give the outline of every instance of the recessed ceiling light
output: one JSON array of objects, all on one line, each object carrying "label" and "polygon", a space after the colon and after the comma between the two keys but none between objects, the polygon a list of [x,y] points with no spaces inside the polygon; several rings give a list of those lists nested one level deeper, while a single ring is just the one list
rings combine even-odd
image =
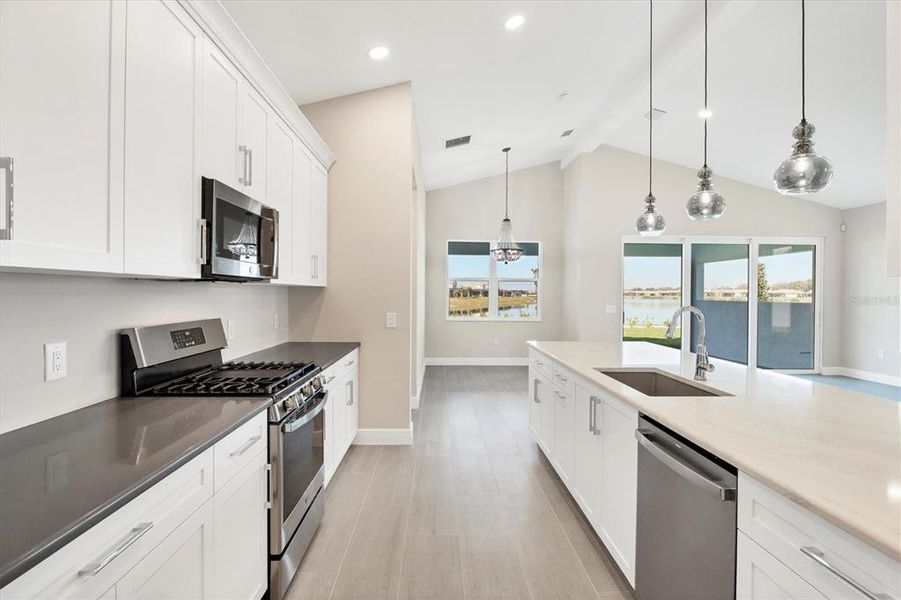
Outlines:
[{"label": "recessed ceiling light", "polygon": [[513,15],[507,19],[504,25],[507,30],[514,30],[519,28],[523,25],[525,21],[525,17],[522,15]]},{"label": "recessed ceiling light", "polygon": [[381,60],[389,56],[390,52],[389,48],[385,46],[378,46],[369,50],[368,56],[373,60]]},{"label": "recessed ceiling light", "polygon": [[698,116],[702,119],[710,119],[713,115],[712,111],[708,109],[702,109],[698,112]]}]

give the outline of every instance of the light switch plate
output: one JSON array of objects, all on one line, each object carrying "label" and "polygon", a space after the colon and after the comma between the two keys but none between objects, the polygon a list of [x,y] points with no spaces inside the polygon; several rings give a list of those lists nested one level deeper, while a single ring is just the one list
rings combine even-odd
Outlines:
[{"label": "light switch plate", "polygon": [[67,351],[66,342],[58,342],[56,343],[49,343],[44,345],[45,382],[62,379],[67,376]]},{"label": "light switch plate", "polygon": [[385,323],[386,328],[393,329],[397,327],[397,313],[392,312],[388,312],[386,315],[386,325]]}]

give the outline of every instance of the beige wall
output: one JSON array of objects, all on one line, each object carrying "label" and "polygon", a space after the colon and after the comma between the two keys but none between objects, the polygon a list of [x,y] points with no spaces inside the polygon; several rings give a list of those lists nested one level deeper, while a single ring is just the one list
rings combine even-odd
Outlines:
[{"label": "beige wall", "polygon": [[[0,432],[18,428],[117,396],[119,392],[119,357],[117,332],[123,328],[219,317],[233,321],[234,337],[224,355],[230,359],[286,341],[288,333],[288,290],[282,287],[200,282],[171,282],[72,276],[2,273],[0,277]],[[66,379],[43,382],[43,343],[67,342],[68,372]],[[279,314],[280,330],[273,330],[273,313]]]},{"label": "beige wall", "polygon": [[[503,215],[504,176],[500,175],[458,185],[429,191],[427,195],[426,235],[427,241],[426,355],[430,358],[511,358],[527,356],[526,341],[532,339],[559,339],[562,335],[562,223],[563,178],[558,162],[510,172],[510,214],[517,240],[542,242],[541,302],[542,322],[474,322],[446,321],[445,314],[446,241],[451,240],[491,240],[496,238]],[[504,157],[498,152],[499,162]]]},{"label": "beige wall", "polygon": [[413,262],[414,266],[413,273],[413,330],[412,341],[413,345],[412,394],[415,398],[415,405],[417,407],[425,373],[426,273],[426,191],[422,174],[421,155],[418,131],[414,113],[413,124],[413,171],[412,175],[413,195]]},{"label": "beige wall", "polygon": [[[567,205],[565,229],[578,243],[567,246],[566,262],[580,264],[580,277],[568,277],[563,296],[572,300],[570,305],[579,315],[566,317],[578,324],[576,340],[618,340],[621,334],[621,314],[604,314],[603,305],[621,306],[621,236],[634,234],[634,222],[643,209],[643,200],[647,192],[647,156],[601,145],[595,152],[580,155],[565,171]],[[667,218],[667,235],[806,236],[823,237],[825,246],[823,289],[823,366],[841,366],[842,264],[841,211],[822,205],[724,178],[717,178],[716,186],[727,199],[726,213],[721,220],[704,223],[690,221],[684,213],[685,203],[696,188],[696,170],[658,160],[654,169],[654,191],[660,212]]]},{"label": "beige wall", "polygon": [[[412,309],[412,206],[411,196],[412,150],[412,100],[409,82],[362,93],[306,105],[301,108],[338,159],[329,173],[328,286],[323,289],[294,288],[290,293],[292,339],[323,341],[358,341],[362,343],[360,363],[360,429],[405,429],[410,428]],[[397,312],[397,329],[385,328],[385,313]]]},{"label": "beige wall", "polygon": [[[842,301],[843,307],[842,329],[843,367],[897,377],[901,377],[901,312],[899,301],[901,279],[887,277],[885,267],[885,202],[844,211],[843,218],[848,230],[844,233],[844,277]],[[878,351],[883,350],[884,358],[879,358]]]}]

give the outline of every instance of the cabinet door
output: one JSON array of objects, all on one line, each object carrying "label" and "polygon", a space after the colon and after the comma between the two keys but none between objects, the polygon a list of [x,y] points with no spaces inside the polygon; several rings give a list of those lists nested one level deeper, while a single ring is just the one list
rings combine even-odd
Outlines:
[{"label": "cabinet door", "polygon": [[529,425],[532,432],[536,439],[540,438],[540,419],[541,411],[540,388],[542,384],[542,380],[534,368],[530,369],[529,410]]},{"label": "cabinet door", "polygon": [[630,582],[634,585],[636,534],[637,488],[637,442],[634,434],[638,421],[638,415],[635,410],[609,397],[603,397],[600,408],[601,450],[601,491],[599,533],[611,554]]},{"label": "cabinet door", "polygon": [[324,416],[323,448],[324,460],[324,477],[326,486],[334,473],[336,467],[335,456],[334,425],[335,403],[330,392],[330,395],[323,410]]},{"label": "cabinet door", "polygon": [[242,128],[241,143],[244,147],[247,155],[241,158],[247,161],[242,191],[256,200],[268,204],[266,181],[267,147],[267,125],[269,110],[265,102],[246,82],[243,86],[242,103]]},{"label": "cabinet door", "polygon": [[540,433],[539,442],[547,457],[551,459],[553,456],[555,432],[554,424],[555,408],[556,410],[555,402],[554,387],[547,378],[541,376],[539,388],[540,412],[540,425],[539,429]]},{"label": "cabinet door", "polygon": [[311,252],[313,256],[313,280],[316,285],[327,285],[327,242],[328,232],[327,197],[327,172],[321,164],[314,160],[311,169]]},{"label": "cabinet door", "polygon": [[267,180],[268,191],[267,204],[279,211],[278,244],[278,281],[292,284],[295,280],[293,252],[293,231],[294,219],[293,215],[294,189],[294,137],[288,128],[275,115],[270,115],[268,123]]},{"label": "cabinet door", "polygon": [[293,217],[293,260],[294,278],[297,283],[308,284],[312,282],[313,268],[313,259],[311,247],[312,221],[312,187],[311,172],[313,159],[300,141],[295,140],[294,192]]},{"label": "cabinet door", "polygon": [[164,598],[173,598],[198,600],[215,598],[213,561],[214,519],[213,500],[209,500],[186,520],[138,563],[116,586],[116,598],[158,600]]},{"label": "cabinet door", "polygon": [[580,383],[576,383],[574,405],[574,459],[571,489],[573,495],[589,522],[595,523],[600,506],[601,482],[601,428],[602,410],[600,406],[600,398],[592,388],[583,387]]},{"label": "cabinet door", "polygon": [[267,490],[266,452],[262,452],[227,484],[216,493],[215,500],[214,579],[217,591],[213,597],[246,600],[259,600],[268,587],[267,514],[266,510]]},{"label": "cabinet door", "polygon": [[823,595],[803,579],[739,530],[737,541],[736,600],[825,600],[826,596]]},{"label": "cabinet door", "polygon": [[554,390],[555,402],[554,427],[555,429],[553,454],[559,474],[564,483],[570,484],[573,466],[574,441],[573,437],[574,431],[574,410],[572,394],[558,390]]},{"label": "cabinet door", "polygon": [[[2,1],[0,9],[0,156],[13,162],[0,170],[0,237],[12,239],[0,241],[0,266],[104,272],[122,272],[121,113],[124,90],[121,72],[125,29],[125,4],[107,1]],[[5,193],[7,180],[14,168],[14,188]]]},{"label": "cabinet door", "polygon": [[191,278],[199,276],[199,225],[201,187],[198,173],[200,122],[200,77],[203,35],[182,8],[173,2],[149,0],[127,3],[125,142],[125,272],[131,274]]},{"label": "cabinet door", "polygon": [[242,176],[243,156],[239,151],[239,110],[241,95],[242,78],[232,64],[219,50],[212,41],[207,38],[204,43],[202,86],[202,161],[201,176],[216,179],[236,189],[240,188],[241,183],[238,178]]},{"label": "cabinet door", "polygon": [[340,463],[346,450],[347,428],[347,407],[348,393],[347,378],[342,378],[334,381],[330,387],[329,401],[333,403],[334,411],[332,425],[334,434],[332,447],[334,454],[333,464],[336,469]]}]

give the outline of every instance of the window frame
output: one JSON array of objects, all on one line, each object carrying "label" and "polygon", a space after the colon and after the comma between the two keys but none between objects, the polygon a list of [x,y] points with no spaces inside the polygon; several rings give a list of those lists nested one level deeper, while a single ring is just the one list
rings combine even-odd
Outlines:
[{"label": "window frame", "polygon": [[[449,314],[449,289],[450,281],[448,248],[450,243],[468,242],[479,243],[488,243],[490,248],[495,244],[496,240],[454,238],[445,240],[444,247],[445,267],[444,284],[444,313],[445,321],[450,322],[533,323],[542,322],[544,296],[542,283],[543,275],[543,245],[540,241],[522,240],[522,243],[536,244],[538,248],[538,265],[539,275],[537,279],[531,278],[520,278],[498,277],[497,270],[497,261],[487,254],[489,264],[488,285],[489,297],[488,317],[454,317]],[[498,315],[499,282],[537,282],[537,313],[535,317],[502,317]],[[473,277],[455,279],[462,280],[481,281],[487,278]]]},{"label": "window frame", "polygon": [[[748,301],[748,368],[757,368],[758,318],[758,308],[757,293],[751,293],[751,284],[756,283],[759,246],[777,244],[800,245],[810,245],[815,247],[814,281],[814,360],[812,369],[766,369],[767,371],[790,374],[819,374],[822,368],[824,268],[825,254],[825,237],[787,236],[663,236],[651,238],[634,235],[624,235],[621,240],[620,257],[620,320],[624,318],[623,300],[625,289],[623,261],[626,243],[682,244],[682,305],[690,303],[691,269],[691,252],[693,244],[715,243],[728,244],[746,244],[749,250],[748,267],[749,296]],[[682,320],[682,360],[686,365],[691,356],[690,345],[693,320],[683,313]]]}]

